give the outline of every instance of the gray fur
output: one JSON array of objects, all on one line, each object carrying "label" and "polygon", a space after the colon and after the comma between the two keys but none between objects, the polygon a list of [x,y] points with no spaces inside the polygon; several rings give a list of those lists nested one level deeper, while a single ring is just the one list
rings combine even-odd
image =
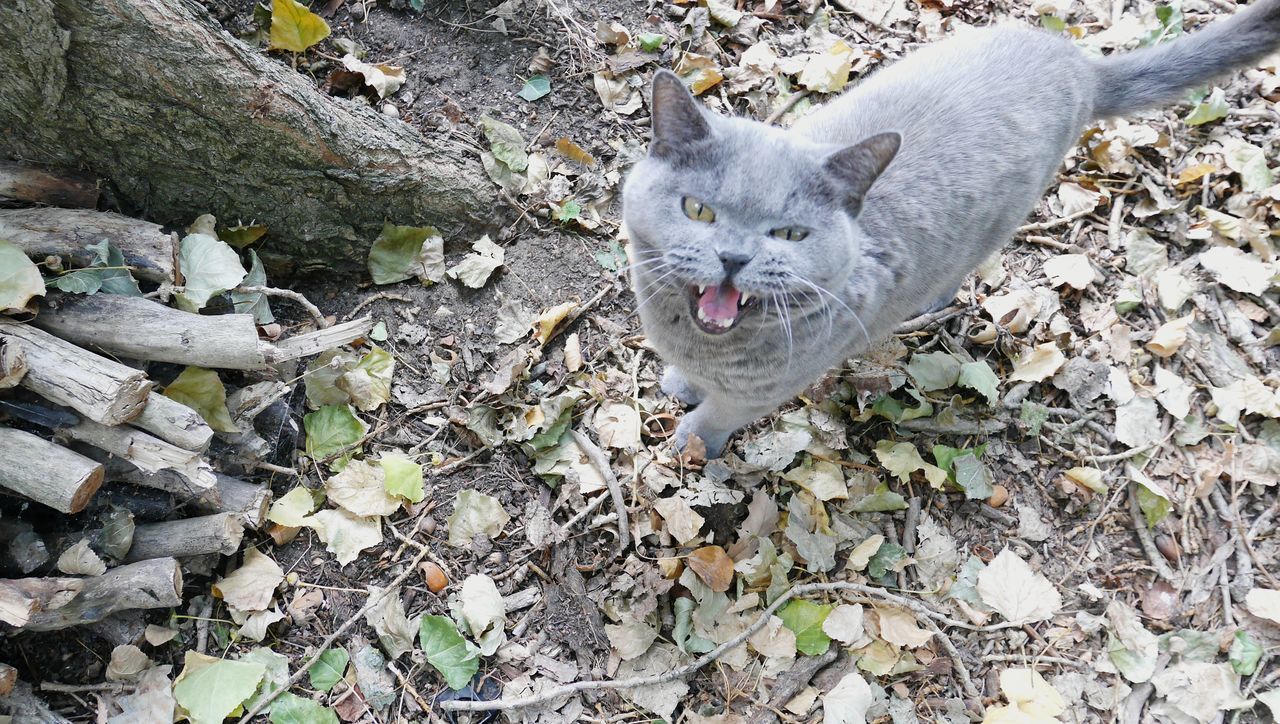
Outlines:
[{"label": "gray fur", "polygon": [[[1089,59],[1067,40],[1037,31],[1004,27],[969,31],[924,48],[874,75],[787,130],[703,111],[671,73],[661,72],[654,79],[651,155],[633,168],[624,187],[624,219],[636,257],[632,277],[645,333],[667,364],[662,389],[697,407],[684,417],[676,434],[679,446],[695,433],[716,456],[733,432],[776,409],[844,360],[865,350],[914,313],[949,297],[975,267],[1006,243],[1038,201],[1088,121],[1104,113],[1126,112],[1168,100],[1218,74],[1260,58],[1280,45],[1280,0],[1261,0],[1244,13],[1157,48],[1104,59]],[[714,336],[695,327],[689,304],[690,286],[721,284],[729,259],[748,260],[731,281],[763,301],[728,332]],[[702,200],[717,211],[712,223],[690,221],[680,210],[685,195]],[[802,241],[770,238],[769,230],[792,225],[810,230]]]}]

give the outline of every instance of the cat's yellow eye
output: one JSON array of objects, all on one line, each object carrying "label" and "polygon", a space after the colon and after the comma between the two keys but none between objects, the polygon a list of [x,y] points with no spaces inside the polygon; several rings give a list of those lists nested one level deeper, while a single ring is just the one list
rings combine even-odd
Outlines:
[{"label": "cat's yellow eye", "polygon": [[686,196],[682,198],[682,209],[685,215],[690,219],[695,221],[709,223],[715,221],[716,216],[715,212],[712,208],[701,201],[693,197]]},{"label": "cat's yellow eye", "polygon": [[770,230],[770,236],[787,241],[800,241],[806,238],[809,234],[808,230],[794,227],[787,227]]}]

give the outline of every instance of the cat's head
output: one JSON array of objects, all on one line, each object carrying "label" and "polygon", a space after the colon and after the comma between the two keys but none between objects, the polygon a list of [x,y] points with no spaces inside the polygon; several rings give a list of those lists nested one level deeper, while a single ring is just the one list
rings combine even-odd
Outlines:
[{"label": "cat's head", "polygon": [[723,334],[754,315],[765,325],[763,312],[781,305],[800,307],[821,305],[826,297],[843,286],[856,265],[861,250],[855,222],[868,189],[897,153],[900,138],[894,133],[880,134],[851,147],[828,146],[757,122],[718,116],[701,109],[675,74],[660,70],[652,82],[652,140],[648,157],[633,167],[624,189],[624,217],[633,241],[638,279],[648,279],[646,294],[684,294],[693,323],[706,334]]}]

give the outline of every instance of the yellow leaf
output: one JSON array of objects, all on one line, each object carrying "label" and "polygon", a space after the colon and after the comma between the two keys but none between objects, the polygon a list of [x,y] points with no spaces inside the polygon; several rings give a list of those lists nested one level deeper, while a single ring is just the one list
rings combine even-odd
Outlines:
[{"label": "yellow leaf", "polygon": [[296,0],[273,0],[271,29],[270,34],[270,49],[288,50],[294,52],[302,52],[330,35],[330,28],[324,20]]},{"label": "yellow leaf", "polygon": [[1164,358],[1171,357],[1187,341],[1187,331],[1189,324],[1193,321],[1194,315],[1189,315],[1167,322],[1158,328],[1146,345],[1147,349],[1158,356]]},{"label": "yellow leaf", "polygon": [[853,61],[853,50],[842,41],[837,41],[825,52],[814,56],[808,61],[800,75],[799,84],[812,91],[826,93],[838,92],[848,81]]},{"label": "yellow leaf", "polygon": [[715,61],[710,57],[695,53],[685,52],[681,56],[674,69],[676,73],[685,83],[694,95],[699,95],[723,80],[723,75]]},{"label": "yellow leaf", "polygon": [[573,141],[566,137],[561,137],[556,142],[555,146],[558,153],[567,158],[587,167],[594,167],[597,160]]},{"label": "yellow leaf", "polygon": [[537,330],[537,338],[540,344],[546,344],[559,324],[578,307],[578,303],[570,301],[555,306],[543,312],[536,320]]},{"label": "yellow leaf", "polygon": [[1206,175],[1215,171],[1217,169],[1214,165],[1206,163],[1201,163],[1189,167],[1181,171],[1178,176],[1176,183],[1179,185],[1183,185],[1198,181]]}]

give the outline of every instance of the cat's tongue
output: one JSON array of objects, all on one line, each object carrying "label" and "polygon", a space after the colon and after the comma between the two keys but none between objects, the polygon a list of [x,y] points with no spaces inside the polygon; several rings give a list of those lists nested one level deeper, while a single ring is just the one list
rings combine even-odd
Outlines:
[{"label": "cat's tongue", "polygon": [[731,284],[709,285],[698,298],[698,304],[699,316],[705,321],[722,328],[728,328],[733,324],[738,315],[741,292]]}]

